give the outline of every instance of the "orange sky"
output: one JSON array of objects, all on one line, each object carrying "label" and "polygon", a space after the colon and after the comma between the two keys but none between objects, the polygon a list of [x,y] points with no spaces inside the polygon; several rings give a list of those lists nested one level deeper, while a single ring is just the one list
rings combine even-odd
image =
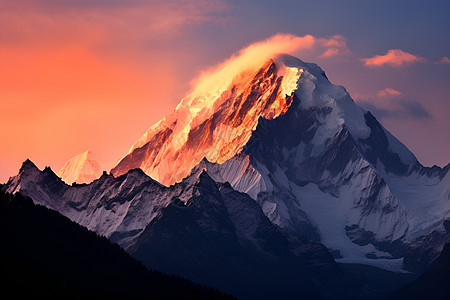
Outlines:
[{"label": "orange sky", "polygon": [[[20,51],[23,49],[9,49],[0,51],[2,108],[0,115],[3,123],[11,130],[7,130],[3,127],[0,133],[0,140],[5,141],[1,155],[13,158],[16,163],[29,157],[41,164],[49,164],[56,167],[64,163],[68,158],[87,149],[100,152],[104,162],[118,159],[151,122],[157,120],[173,107],[166,98],[172,94],[174,84],[171,75],[172,70],[166,66],[160,68],[157,74],[142,69],[138,66],[116,63],[112,64],[95,54],[84,49],[73,46],[66,46],[42,50],[38,49]],[[148,99],[163,99],[158,105],[154,106]]]},{"label": "orange sky", "polygon": [[[268,38],[279,32],[291,32],[300,38],[310,33],[313,42],[306,52],[299,51],[292,53],[304,60],[317,62],[327,73],[332,82],[345,85],[355,99],[376,103],[378,92],[388,89],[398,90],[404,99],[382,99],[384,104],[411,99],[423,106],[432,117],[423,119],[406,116],[406,120],[392,119],[380,120],[426,164],[437,163],[443,165],[448,159],[449,144],[446,140],[448,123],[445,111],[450,91],[442,82],[448,81],[448,65],[440,58],[450,54],[439,50],[437,56],[431,58],[417,48],[405,48],[397,43],[388,44],[385,34],[379,42],[385,45],[379,49],[361,49],[368,42],[359,43],[358,35],[345,27],[340,28],[342,17],[323,31],[322,25],[333,20],[316,19],[311,15],[288,19],[285,14],[295,11],[289,8],[290,2],[270,7],[259,2],[238,3],[224,0],[145,1],[101,0],[86,1],[76,0],[0,0],[0,182],[5,182],[9,176],[15,175],[23,161],[29,158],[41,168],[49,164],[56,172],[70,158],[87,150],[92,150],[107,171],[150,126],[172,110],[189,90],[192,79],[198,77],[202,70],[225,60],[245,46]],[[421,59],[402,60],[401,64],[388,64],[394,50],[403,57],[417,57]],[[382,58],[386,65],[366,67],[364,63],[375,57]],[[421,79],[412,70],[419,67],[428,81],[417,84]],[[418,139],[420,135],[425,143],[437,145],[429,151]],[[432,133],[424,132],[424,127],[433,129]],[[405,41],[405,47],[412,44]]]},{"label": "orange sky", "polygon": [[[2,145],[0,152],[1,182],[16,173],[22,161],[29,158],[40,166],[51,165],[57,172],[64,162],[73,156],[88,149],[97,154],[101,164],[108,169],[124,154],[138,137],[152,124],[173,108],[189,84],[175,84],[177,69],[170,56],[161,51],[142,50],[142,35],[156,35],[151,40],[157,41],[163,39],[160,34],[177,35],[178,25],[172,25],[178,17],[180,24],[201,21],[201,12],[187,20],[182,11],[174,12],[168,25],[165,20],[157,20],[143,29],[138,29],[145,16],[165,15],[164,10],[173,8],[162,5],[156,12],[148,6],[132,7],[124,9],[114,7],[91,11],[85,7],[72,7],[70,11],[62,7],[47,5],[44,1],[31,1],[25,5],[0,2],[0,88],[1,108],[0,115],[1,125],[0,138]],[[187,9],[193,9],[190,3],[186,2]],[[133,26],[121,27],[128,22]]]}]

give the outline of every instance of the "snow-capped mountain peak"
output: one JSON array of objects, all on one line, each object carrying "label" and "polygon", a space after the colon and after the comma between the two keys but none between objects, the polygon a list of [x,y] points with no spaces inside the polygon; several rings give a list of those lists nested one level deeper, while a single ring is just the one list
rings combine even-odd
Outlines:
[{"label": "snow-capped mountain peak", "polygon": [[239,153],[250,138],[258,123],[259,118],[273,119],[286,112],[292,101],[291,97],[297,86],[297,82],[302,72],[302,68],[278,66],[271,58],[259,69],[246,71],[226,82],[220,82],[208,90],[200,89],[193,92],[181,101],[175,111],[153,126],[133,145],[130,151],[111,172],[115,175],[120,175],[131,169],[139,167],[151,177],[166,185],[171,185],[189,175],[190,171],[205,157],[212,162],[222,163]]},{"label": "snow-capped mountain peak", "polygon": [[[234,189],[248,194],[259,204],[267,217],[275,224],[290,234],[305,237],[322,242],[347,262],[373,262],[367,257],[399,258],[390,248],[392,244],[408,243],[431,230],[443,230],[442,219],[446,217],[448,209],[442,210],[441,204],[447,197],[445,191],[430,203],[430,211],[441,206],[440,212],[434,214],[433,221],[421,219],[415,212],[418,208],[407,203],[411,197],[420,201],[419,194],[406,196],[404,183],[407,176],[423,176],[428,173],[409,150],[393,136],[368,112],[358,106],[343,87],[332,84],[319,66],[285,54],[281,54],[271,59],[258,69],[244,71],[226,80],[216,74],[207,80],[208,90],[202,86],[182,100],[175,111],[150,128],[110,173],[120,175],[134,168],[140,168],[147,174],[167,186],[185,179],[197,165],[195,172],[206,169],[215,182],[229,182]],[[436,191],[446,188],[445,170],[440,170]],[[430,190],[428,185],[420,185],[419,190]]]},{"label": "snow-capped mountain peak", "polygon": [[[182,100],[175,110],[150,128],[135,144],[111,172],[112,176],[103,178],[86,187],[73,188],[48,186],[50,192],[63,193],[69,203],[61,208],[75,220],[125,245],[129,244],[145,226],[157,216],[159,210],[175,203],[175,207],[188,207],[203,170],[219,186],[227,182],[235,191],[246,194],[257,203],[268,220],[289,236],[302,237],[322,243],[342,262],[375,264],[397,270],[401,268],[401,260],[406,248],[432,232],[444,236],[450,220],[450,181],[449,168],[424,168],[410,151],[381,125],[372,114],[359,107],[352,99],[344,87],[333,85],[319,66],[284,54],[268,60],[258,68],[245,70],[229,79],[214,75],[207,83],[207,87],[201,86]],[[20,181],[15,176],[8,185],[9,190],[27,191],[40,197],[47,192],[38,186]],[[88,153],[84,153],[68,162],[67,166],[74,174],[86,164]],[[147,175],[166,186],[160,186],[149,179]],[[84,195],[78,200],[78,192]],[[94,193],[88,197],[87,191]],[[132,169],[141,169],[144,173]]]},{"label": "snow-capped mountain peak", "polygon": [[79,154],[67,161],[64,165],[60,170],[58,174],[66,183],[71,184],[75,182],[78,183],[89,183],[101,176],[102,172],[100,164],[95,160],[91,151],[86,151],[80,154]]}]

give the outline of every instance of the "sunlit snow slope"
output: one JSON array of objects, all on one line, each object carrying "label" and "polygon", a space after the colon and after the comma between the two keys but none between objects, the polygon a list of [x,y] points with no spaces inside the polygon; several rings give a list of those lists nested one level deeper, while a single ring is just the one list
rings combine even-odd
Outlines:
[{"label": "sunlit snow slope", "polygon": [[68,160],[61,169],[58,174],[66,183],[71,184],[74,182],[79,183],[89,183],[96,179],[98,179],[102,173],[100,165],[93,157],[91,151],[86,151]]},{"label": "sunlit snow slope", "polygon": [[273,60],[269,60],[260,70],[248,70],[229,81],[223,82],[205,91],[196,91],[184,98],[174,111],[149,129],[132,147],[130,151],[111,172],[115,176],[123,174],[134,168],[140,168],[150,176],[165,185],[170,185],[180,181],[190,174],[191,170],[205,157],[212,162],[223,163],[241,151],[243,146],[247,143],[260,118],[272,119],[286,112],[292,101],[291,97],[296,88],[298,79],[302,73],[302,69],[277,66]]}]

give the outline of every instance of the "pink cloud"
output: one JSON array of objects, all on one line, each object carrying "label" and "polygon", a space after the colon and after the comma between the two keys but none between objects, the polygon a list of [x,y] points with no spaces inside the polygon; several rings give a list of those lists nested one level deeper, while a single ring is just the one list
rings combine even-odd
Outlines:
[{"label": "pink cloud", "polygon": [[384,97],[382,98],[391,97],[402,97],[403,95],[403,93],[399,91],[392,88],[386,88],[384,89],[379,91],[377,94],[378,97]]},{"label": "pink cloud", "polygon": [[326,50],[321,56],[322,57],[327,58],[331,57],[338,56],[340,53],[339,49],[335,48],[330,48]]},{"label": "pink cloud", "polygon": [[443,56],[445,57],[442,57],[442,59],[435,63],[440,64],[450,64],[450,60],[447,56]]},{"label": "pink cloud", "polygon": [[319,38],[317,41],[319,46],[326,49],[319,57],[326,58],[341,56],[345,56],[351,54],[351,53],[346,43],[347,39],[344,36],[340,35],[335,35],[330,38]]},{"label": "pink cloud", "polygon": [[346,43],[347,39],[344,36],[340,35],[335,35],[330,38],[321,38],[319,39],[319,43],[323,45],[325,47],[344,48],[347,47]]},{"label": "pink cloud", "polygon": [[407,64],[418,62],[425,62],[426,59],[417,55],[414,55],[399,49],[391,49],[384,55],[377,55],[371,58],[367,58],[363,59],[364,65],[370,67],[374,67],[386,65],[397,67]]}]

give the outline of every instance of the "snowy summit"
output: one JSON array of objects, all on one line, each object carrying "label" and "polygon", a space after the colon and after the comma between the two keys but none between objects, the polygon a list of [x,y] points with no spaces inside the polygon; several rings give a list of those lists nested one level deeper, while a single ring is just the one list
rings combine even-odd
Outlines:
[{"label": "snowy summit", "polygon": [[79,154],[67,161],[64,165],[60,170],[58,174],[59,177],[68,184],[77,183],[89,183],[96,179],[98,179],[102,173],[102,171],[99,163],[94,159],[91,151],[86,151],[80,154]]}]

